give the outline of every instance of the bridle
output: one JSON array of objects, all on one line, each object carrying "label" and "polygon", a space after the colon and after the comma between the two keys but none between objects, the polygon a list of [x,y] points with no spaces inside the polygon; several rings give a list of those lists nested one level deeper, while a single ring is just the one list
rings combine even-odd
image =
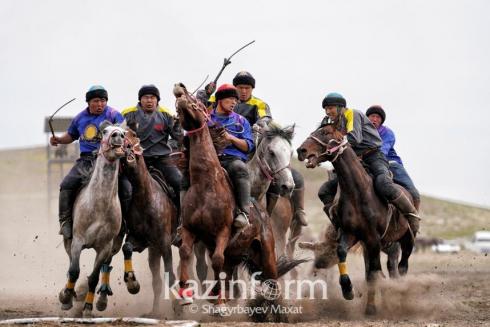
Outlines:
[{"label": "bridle", "polygon": [[[112,137],[112,135],[120,131],[121,130],[115,129],[106,137],[101,140],[101,145],[98,153],[103,155],[104,159],[111,163],[117,160],[117,158],[113,159],[112,160],[107,157],[107,153],[113,149],[119,146],[123,147],[125,145],[126,139],[127,138],[123,137],[124,141],[124,143],[120,145],[111,145],[109,141]],[[123,134],[124,136],[124,131]]]},{"label": "bridle", "polygon": [[[282,171],[290,168],[290,163],[287,165],[274,171],[270,167],[267,162],[264,161],[260,156],[260,152],[258,151],[257,150],[256,154],[259,167],[262,173],[266,178],[266,179],[274,185],[275,181],[274,177]],[[262,149],[262,146],[259,148]]]},{"label": "bridle", "polygon": [[210,117],[203,105],[201,104],[190,95],[186,92],[188,91],[186,89],[184,94],[187,101],[188,102],[190,102],[191,106],[194,111],[199,112],[204,115],[205,120],[201,126],[195,129],[186,131],[186,135],[190,136],[204,129],[210,120]]},{"label": "bridle", "polygon": [[[346,149],[348,142],[347,138],[344,136],[342,140],[342,141],[334,139],[331,139],[328,143],[328,144],[311,134],[310,134],[307,139],[309,138],[315,141],[321,145],[325,148],[325,151],[321,153],[317,156],[319,158],[323,156],[329,157],[335,154],[336,155],[332,158],[334,159],[328,159],[331,163],[335,162],[338,158],[343,152]],[[337,145],[330,148],[328,147],[333,143],[337,143]]]}]

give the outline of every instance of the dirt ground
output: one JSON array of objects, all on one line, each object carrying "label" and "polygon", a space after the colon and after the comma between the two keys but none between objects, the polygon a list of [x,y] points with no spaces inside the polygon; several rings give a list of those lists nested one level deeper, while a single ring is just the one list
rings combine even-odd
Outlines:
[{"label": "dirt ground", "polygon": [[[409,276],[395,281],[387,279],[381,281],[377,316],[366,318],[363,313],[366,299],[362,258],[356,254],[349,255],[349,269],[356,291],[356,297],[352,302],[341,299],[337,269],[312,276],[310,262],[302,265],[299,276],[306,279],[323,278],[328,281],[328,299],[289,301],[284,304],[302,311],[288,315],[289,322],[304,326],[490,326],[490,256],[468,252],[453,254],[415,253],[410,262]],[[0,161],[0,205],[2,209],[0,215],[0,320],[14,318],[60,316],[76,316],[81,303],[69,312],[61,312],[57,294],[65,284],[68,261],[59,237],[56,215],[56,199],[47,200],[44,153],[40,152],[22,161],[22,153],[3,155]],[[143,316],[150,311],[152,298],[151,281],[146,252],[142,254],[135,254],[134,266],[142,289],[138,295],[129,295],[123,281],[123,254],[118,254],[113,261],[114,269],[110,279],[114,292],[106,312],[96,314],[103,317],[126,316]],[[162,303],[163,310],[160,319],[194,319],[202,322],[202,326],[252,326],[245,314],[222,318],[200,313],[192,315],[187,309],[182,316],[176,316],[168,303]],[[82,256],[80,282],[88,275],[94,256],[92,250],[86,250]],[[178,260],[178,253],[174,250],[174,266]],[[310,256],[310,253],[298,253],[299,256]],[[309,231],[314,236],[321,231]],[[262,327],[282,324],[262,324]],[[387,258],[383,257],[383,265]]]}]

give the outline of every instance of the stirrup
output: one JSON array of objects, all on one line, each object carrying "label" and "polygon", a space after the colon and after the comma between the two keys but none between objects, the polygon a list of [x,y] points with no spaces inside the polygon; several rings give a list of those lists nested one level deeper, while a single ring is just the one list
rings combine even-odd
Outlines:
[{"label": "stirrup", "polygon": [[[239,211],[238,215],[234,217],[233,226],[240,229],[245,227],[249,225],[250,224],[247,213],[243,211]],[[243,219],[239,218],[242,217],[243,217]],[[246,221],[243,221],[244,220]]]}]

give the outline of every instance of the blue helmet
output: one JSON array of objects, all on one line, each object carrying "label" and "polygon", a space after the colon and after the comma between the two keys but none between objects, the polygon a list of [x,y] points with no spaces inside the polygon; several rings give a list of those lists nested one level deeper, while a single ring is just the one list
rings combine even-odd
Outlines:
[{"label": "blue helmet", "polygon": [[333,106],[346,107],[346,101],[344,97],[340,94],[335,92],[334,92],[327,94],[327,96],[323,99],[322,104],[322,108],[324,108],[327,106]]}]

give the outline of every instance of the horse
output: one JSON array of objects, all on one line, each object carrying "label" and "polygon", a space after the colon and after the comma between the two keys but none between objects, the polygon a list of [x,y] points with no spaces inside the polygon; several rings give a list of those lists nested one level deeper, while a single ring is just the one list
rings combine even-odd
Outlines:
[{"label": "horse", "polygon": [[[404,215],[377,195],[374,189],[372,179],[366,171],[345,137],[332,125],[327,125],[312,132],[297,150],[299,161],[306,161],[307,168],[313,168],[323,161],[330,161],[334,167],[338,177],[340,192],[337,207],[332,211],[331,219],[338,228],[338,244],[336,250],[339,261],[338,266],[343,297],[348,300],[352,300],[354,296],[350,279],[347,270],[346,258],[349,249],[358,242],[362,243],[364,257],[368,294],[365,312],[368,316],[376,314],[375,296],[376,292],[376,280],[381,273],[380,254],[381,249],[395,242],[400,242],[402,255],[398,267],[400,274],[405,275],[408,270],[408,261],[414,245],[414,236]],[[409,196],[408,192],[400,187]]]},{"label": "horse", "polygon": [[[264,214],[255,207],[250,211],[250,225],[240,231],[236,232],[232,240],[232,224],[235,201],[230,183],[224,170],[221,166],[210,133],[208,125],[208,115],[204,106],[190,95],[182,84],[177,84],[174,88],[178,115],[182,126],[187,132],[189,139],[189,163],[190,187],[186,193],[182,203],[182,244],[179,249],[179,253],[181,260],[179,288],[180,304],[185,305],[193,303],[193,290],[188,284],[189,275],[188,270],[194,243],[202,241],[211,255],[211,262],[216,282],[220,280],[220,273],[225,272],[226,276],[225,282],[229,282],[234,271],[237,266],[244,263],[251,273],[261,271],[260,280],[269,280],[273,281],[305,260],[276,260],[274,245],[274,237],[269,220]],[[221,283],[217,283],[211,293],[217,296],[217,309],[223,308],[225,304],[225,299],[221,289]]]},{"label": "horse", "polygon": [[152,274],[153,306],[150,315],[157,315],[159,310],[159,302],[162,291],[162,280],[160,274],[160,260],[163,258],[165,272],[168,273],[170,285],[174,284],[175,276],[173,269],[171,243],[172,232],[175,231],[177,216],[177,209],[167,193],[169,191],[156,179],[163,179],[157,175],[150,174],[144,161],[143,152],[136,134],[133,130],[129,129],[126,132],[126,139],[129,146],[129,153],[123,165],[123,172],[128,178],[132,186],[132,201],[125,219],[126,223],[127,235],[122,249],[124,256],[124,278],[128,291],[132,294],[137,294],[140,288],[132,266],[132,255],[133,251],[141,252],[148,248],[148,262]]},{"label": "horse", "polygon": [[[294,188],[294,181],[291,173],[290,164],[293,150],[292,149],[291,142],[294,135],[294,125],[282,128],[274,122],[271,123],[258,131],[258,135],[257,148],[254,155],[247,165],[250,173],[251,186],[251,195],[264,205],[266,196],[264,196],[272,183],[279,185],[280,194],[281,196],[271,214],[271,220],[276,243],[276,252],[279,257],[286,253],[292,260],[295,246],[295,243],[301,232],[301,225],[293,223],[293,211],[288,197]],[[286,235],[290,229],[289,242],[286,242]]]},{"label": "horse", "polygon": [[[251,196],[265,207],[265,196],[267,191],[272,183],[276,184],[282,196],[286,196],[290,194],[294,188],[294,182],[290,168],[290,162],[293,150],[291,144],[294,133],[294,126],[288,126],[283,128],[273,121],[266,126],[257,131],[256,151],[247,165],[250,176],[251,188]],[[277,208],[271,217],[271,221],[275,242],[275,248],[278,258],[286,252],[286,236],[287,232],[290,227],[293,213],[289,204],[289,199],[284,198],[286,203],[278,202]],[[201,281],[205,280],[207,275],[207,265],[205,259],[205,247],[200,243],[195,246],[194,251],[196,255],[196,269],[198,276]],[[290,233],[295,237],[300,234]],[[292,260],[292,253],[288,253]]]},{"label": "horse", "polygon": [[97,304],[97,310],[104,311],[107,305],[107,296],[113,294],[109,284],[110,263],[113,257],[120,249],[122,242],[122,237],[120,233],[122,217],[120,202],[118,196],[118,178],[120,159],[125,156],[124,145],[124,127],[112,125],[108,122],[103,122],[99,128],[102,132],[102,138],[101,143],[93,172],[87,185],[82,188],[76,198],[73,209],[73,239],[65,240],[64,245],[70,261],[67,285],[59,292],[59,299],[63,310],[69,310],[73,305],[73,299],[76,295],[74,289],[75,285],[80,273],[80,254],[83,249],[92,248],[96,251],[96,255],[92,272],[88,278],[88,292],[85,297],[83,317],[92,317],[93,303],[95,290],[98,283],[99,275],[102,269],[101,286],[99,290],[100,295]]}]

